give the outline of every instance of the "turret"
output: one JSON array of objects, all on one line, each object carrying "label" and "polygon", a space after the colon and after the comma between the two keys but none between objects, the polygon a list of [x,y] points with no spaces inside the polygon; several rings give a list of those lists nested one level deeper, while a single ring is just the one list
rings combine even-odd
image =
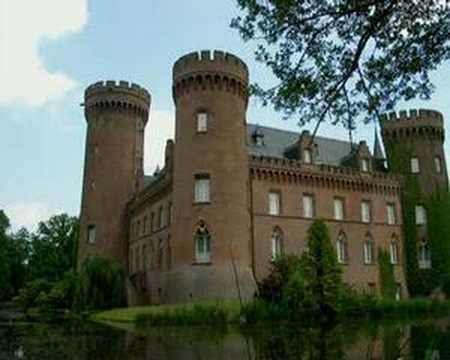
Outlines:
[{"label": "turret", "polygon": [[448,179],[444,147],[444,143],[445,135],[443,123],[443,116],[440,112],[422,109],[418,110],[402,111],[398,114],[394,112],[383,116],[381,120],[382,133],[387,155],[388,163],[391,171],[397,172],[405,175],[410,174],[417,177],[420,185],[422,197],[428,195],[434,192],[438,189],[448,189]]},{"label": "turret", "polygon": [[143,180],[143,157],[144,131],[148,118],[150,103],[150,94],[140,86],[123,81],[107,81],[94,83],[86,89],[84,102],[85,114],[87,125],[83,187],[80,219],[79,264],[89,255],[94,254],[112,257],[125,266],[127,261],[127,250],[125,218],[125,208],[133,193],[138,190]]},{"label": "turret", "polygon": [[166,301],[187,301],[193,298],[227,298],[240,296],[249,297],[254,293],[255,285],[251,269],[250,239],[249,182],[248,155],[246,148],[246,112],[248,96],[248,70],[243,61],[233,55],[219,51],[203,51],[182,56],[173,66],[173,96],[176,107],[176,124],[174,166],[174,231],[172,239],[172,270],[168,284],[174,297]]}]

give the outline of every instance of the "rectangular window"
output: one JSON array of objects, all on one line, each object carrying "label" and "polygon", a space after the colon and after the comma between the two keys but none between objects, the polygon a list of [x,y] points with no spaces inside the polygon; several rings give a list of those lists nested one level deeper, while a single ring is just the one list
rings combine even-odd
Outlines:
[{"label": "rectangular window", "polygon": [[362,201],[361,204],[361,218],[362,222],[366,223],[370,223],[371,221],[371,206],[370,201]]},{"label": "rectangular window", "polygon": [[368,172],[369,170],[369,161],[366,159],[362,159],[361,162],[361,170],[364,172]]},{"label": "rectangular window", "polygon": [[155,231],[155,216],[154,212],[151,213],[150,228],[151,226],[150,231],[153,232]]},{"label": "rectangular window", "polygon": [[88,225],[87,232],[87,240],[88,244],[95,244],[96,240],[96,229],[95,225]]},{"label": "rectangular window", "polygon": [[415,209],[416,225],[425,225],[427,222],[426,210],[424,206],[422,205],[418,205],[414,207],[416,208]]},{"label": "rectangular window", "polygon": [[306,218],[313,218],[314,216],[314,199],[313,195],[309,194],[304,194],[303,197],[303,216]]},{"label": "rectangular window", "polygon": [[391,203],[390,203],[386,205],[387,217],[387,223],[390,225],[394,225],[396,222],[396,216],[395,205]]},{"label": "rectangular window", "polygon": [[144,235],[146,235],[148,230],[148,217],[146,216],[144,216],[143,225],[143,231]]},{"label": "rectangular window", "polygon": [[269,214],[272,215],[280,215],[280,202],[281,198],[280,193],[276,192],[270,192],[268,197],[269,203]]},{"label": "rectangular window", "polygon": [[169,203],[168,205],[167,222],[169,226],[172,223],[173,219],[172,220],[173,212],[172,203]]},{"label": "rectangular window", "polygon": [[441,159],[440,157],[435,157],[435,168],[437,173],[441,173],[442,172]]},{"label": "rectangular window", "polygon": [[195,203],[209,203],[210,201],[210,180],[209,175],[205,174],[201,174],[203,175],[196,175],[195,178],[195,190],[194,188],[195,196]]},{"label": "rectangular window", "polygon": [[311,150],[307,149],[304,149],[303,152],[304,158],[304,162],[307,164],[311,164],[312,162],[312,157]]},{"label": "rectangular window", "polygon": [[160,206],[158,212],[158,228],[160,229],[164,226],[163,219],[164,219],[163,212],[164,211],[162,206]]},{"label": "rectangular window", "polygon": [[420,172],[420,170],[419,159],[417,157],[413,157],[412,159],[411,157],[411,172],[415,174]]},{"label": "rectangular window", "polygon": [[197,132],[206,132],[207,130],[207,113],[203,112],[201,112],[197,114]]},{"label": "rectangular window", "polygon": [[339,221],[343,221],[344,219],[344,199],[340,198],[335,198],[334,201],[334,219]]}]

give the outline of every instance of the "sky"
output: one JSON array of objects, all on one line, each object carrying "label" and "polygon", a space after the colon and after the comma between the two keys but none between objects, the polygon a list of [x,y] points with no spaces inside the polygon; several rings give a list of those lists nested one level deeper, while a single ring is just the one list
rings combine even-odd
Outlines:
[{"label": "sky", "polygon": [[[4,209],[15,230],[23,226],[33,231],[39,222],[61,212],[78,215],[80,206],[86,124],[81,106],[84,89],[91,83],[101,80],[125,80],[135,82],[148,89],[152,95],[150,119],[147,125],[144,166],[146,173],[152,173],[157,165],[163,165],[164,144],[167,138],[174,137],[174,106],[171,95],[171,69],[176,59],[191,51],[220,49],[236,54],[249,65],[251,81],[270,85],[274,80],[268,69],[254,61],[255,43],[243,43],[238,33],[229,26],[231,19],[239,13],[234,0],[126,0],[0,0],[0,209]],[[444,63],[432,76],[436,89],[431,101],[412,101],[400,104],[398,110],[414,108],[431,108],[443,112],[446,119],[450,119],[450,63]],[[295,118],[285,121],[270,108],[262,106],[256,99],[251,99],[247,116],[247,122],[297,131],[301,131]],[[369,144],[373,143],[374,125],[361,126],[354,134],[356,140],[366,139]],[[318,135],[347,139],[344,129],[324,125]],[[446,154],[449,159],[450,147],[447,141]],[[450,125],[445,131],[448,138]]]}]

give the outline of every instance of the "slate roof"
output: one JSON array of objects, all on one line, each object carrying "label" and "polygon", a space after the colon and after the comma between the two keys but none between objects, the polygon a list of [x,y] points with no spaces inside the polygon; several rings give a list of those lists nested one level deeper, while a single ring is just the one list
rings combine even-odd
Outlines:
[{"label": "slate roof", "polygon": [[[247,124],[247,146],[249,155],[264,156],[279,158],[285,158],[284,151],[289,147],[295,144],[299,139],[300,133],[283,130],[267,127],[251,124]],[[341,164],[341,160],[345,158],[350,154],[351,148],[350,142],[317,136],[314,141],[317,145],[317,151],[314,155],[314,163],[333,165],[337,166]],[[264,145],[257,145],[252,136],[255,130],[264,135]]]}]

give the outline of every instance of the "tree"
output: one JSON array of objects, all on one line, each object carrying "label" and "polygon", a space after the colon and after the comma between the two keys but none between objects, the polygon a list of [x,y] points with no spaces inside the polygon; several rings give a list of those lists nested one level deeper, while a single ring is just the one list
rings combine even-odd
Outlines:
[{"label": "tree", "polygon": [[9,231],[10,225],[9,220],[5,213],[0,210],[0,301],[7,300],[16,295],[25,282],[26,262],[29,250],[28,243],[29,234],[25,229],[21,229],[15,234]]},{"label": "tree", "polygon": [[268,90],[256,85],[251,90],[263,99],[264,104],[271,102],[277,110],[282,110],[286,116],[298,115],[300,125],[317,120],[316,131],[321,122],[328,118],[333,124],[342,124],[351,130],[357,123],[377,120],[381,112],[391,111],[400,100],[409,100],[415,98],[428,99],[433,90],[429,75],[442,62],[450,58],[450,12],[447,0],[326,0],[322,1],[302,0],[236,0],[244,15],[234,18],[231,25],[238,30],[244,40],[260,40],[256,53],[256,59],[269,67],[280,83]]},{"label": "tree", "polygon": [[[327,225],[321,220],[315,220],[308,230],[307,239],[307,249],[302,256],[302,264],[300,269],[299,278],[302,278],[305,283],[303,287],[309,290],[314,301],[317,305],[320,314],[326,318],[329,318],[339,311],[340,301],[342,298],[344,287],[342,279],[342,271],[338,263],[335,250],[331,242]],[[299,281],[294,277],[294,281]]]},{"label": "tree", "polygon": [[62,279],[66,271],[74,270],[76,265],[76,254],[79,224],[77,217],[70,217],[66,214],[62,214],[51,217],[48,221],[39,223],[37,231],[31,237],[31,252],[29,262],[29,276],[30,280],[44,278],[49,281],[58,281]]}]

